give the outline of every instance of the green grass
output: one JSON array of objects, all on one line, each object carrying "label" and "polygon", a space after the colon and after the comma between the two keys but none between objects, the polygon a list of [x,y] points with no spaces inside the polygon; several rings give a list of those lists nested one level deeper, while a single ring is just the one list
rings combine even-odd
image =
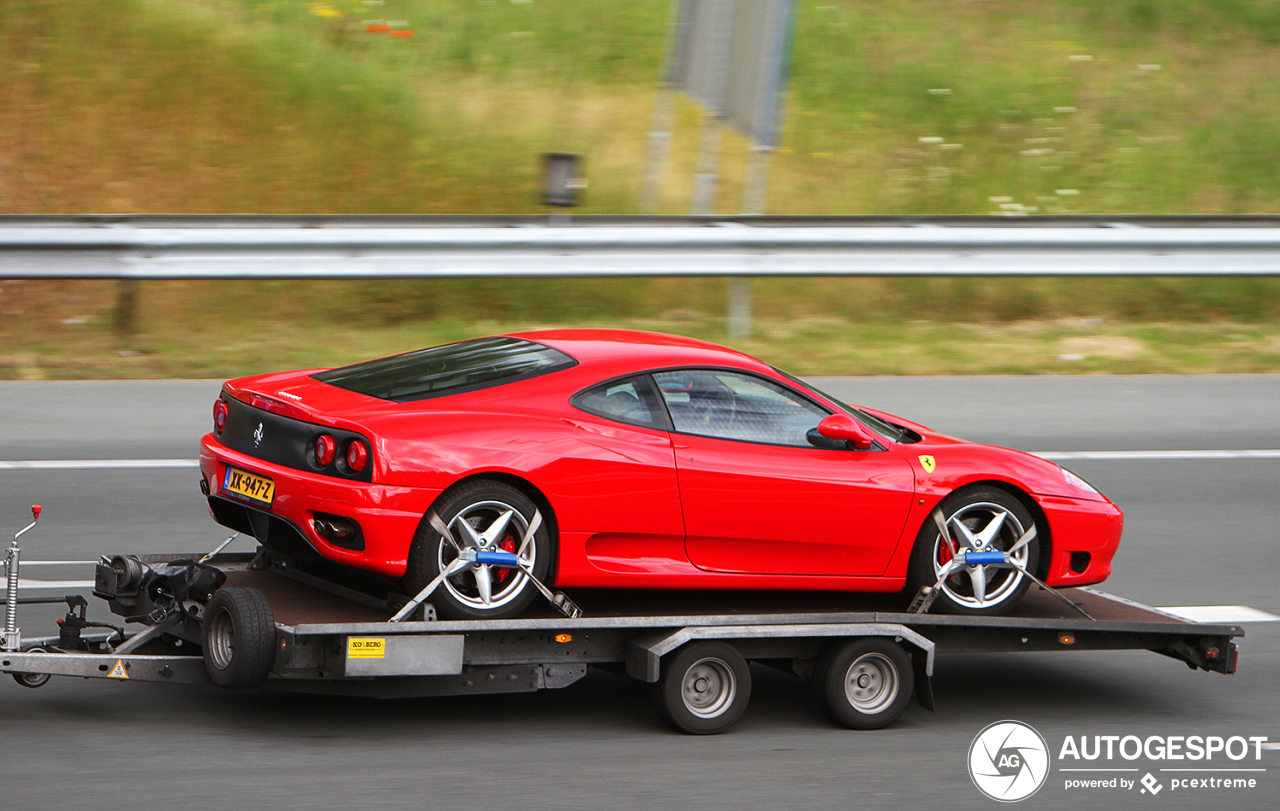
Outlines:
[{"label": "green grass", "polygon": [[[0,209],[7,212],[537,212],[537,154],[548,149],[584,153],[590,185],[582,213],[634,212],[668,15],[669,0],[536,0],[386,0],[382,5],[294,0],[8,0],[0,10],[0,78],[13,101],[0,116],[0,146],[6,146]],[[800,3],[783,140],[771,170],[767,211],[786,214],[1171,213],[1275,213],[1280,202],[1280,173],[1272,156],[1280,133],[1280,7],[1272,0],[992,0],[973,4],[947,0],[816,0]],[[693,105],[681,104],[661,210],[680,214],[688,209],[700,122]],[[746,143],[733,135],[726,142],[719,212],[738,213]],[[368,22],[389,22],[414,33],[411,39],[366,31]]]},{"label": "green grass", "polygon": [[[635,212],[669,9],[668,0],[387,0],[380,6],[352,0],[4,0],[0,13],[0,213],[538,213],[538,154],[551,150],[583,153],[589,184],[579,214]],[[808,0],[800,3],[782,145],[772,160],[767,212],[783,214],[1275,213],[1280,210],[1280,82],[1280,5],[1272,0]],[[0,375],[223,373],[295,364],[292,339],[369,354],[522,324],[649,323],[714,338],[723,333],[724,282],[715,280],[210,284],[146,283],[140,334],[126,346],[109,333],[114,287],[103,283],[0,284]],[[756,350],[796,351],[797,369],[882,371],[1276,369],[1266,332],[1280,315],[1280,283],[1274,279],[758,280]],[[681,102],[660,207],[665,214],[688,210],[701,118],[694,106]],[[1157,348],[1136,356],[1060,361],[1055,330],[1064,322],[1106,337],[1133,337]],[[717,212],[739,211],[747,144],[733,133],[725,141]],[[1034,336],[1035,350],[1008,352],[973,337],[983,329]],[[823,342],[863,342],[875,352],[832,355]],[[256,345],[223,354],[226,335],[254,335]],[[367,31],[370,21],[414,31],[411,38]],[[1225,338],[1242,330],[1262,331],[1245,342]]]},{"label": "green grass", "polygon": [[[1206,318],[1135,320],[1103,315],[1108,296],[1121,301],[1124,293],[1094,279],[1089,318],[1062,314],[1046,308],[1039,316],[1003,319],[976,315],[980,308],[1009,302],[983,302],[984,286],[957,280],[922,280],[910,291],[876,280],[826,280],[803,286],[781,280],[757,280],[757,326],[749,340],[728,340],[721,311],[725,284],[715,280],[663,280],[612,284],[601,281],[468,283],[458,282],[403,282],[374,287],[345,282],[315,283],[305,297],[289,282],[215,283],[152,283],[141,287],[139,334],[124,344],[112,334],[111,282],[11,283],[0,285],[0,379],[155,377],[229,377],[280,369],[327,367],[473,336],[565,325],[622,327],[678,333],[730,344],[800,374],[960,374],[1280,372],[1280,326],[1275,318],[1246,321],[1222,314]],[[1019,281],[1028,301],[1036,300],[1032,282]],[[811,299],[815,285],[822,302]]]}]

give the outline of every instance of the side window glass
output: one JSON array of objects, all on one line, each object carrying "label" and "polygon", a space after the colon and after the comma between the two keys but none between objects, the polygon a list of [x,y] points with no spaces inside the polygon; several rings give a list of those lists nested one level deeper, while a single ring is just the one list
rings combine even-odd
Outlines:
[{"label": "side window glass", "polygon": [[598,385],[580,393],[571,400],[572,404],[584,411],[616,421],[659,429],[666,429],[665,421],[661,415],[661,409],[645,376],[641,375]]},{"label": "side window glass", "polygon": [[657,373],[653,376],[670,413],[675,430],[679,432],[727,439],[802,447],[812,447],[805,436],[828,412],[780,385],[757,377],[725,371],[696,369]]}]

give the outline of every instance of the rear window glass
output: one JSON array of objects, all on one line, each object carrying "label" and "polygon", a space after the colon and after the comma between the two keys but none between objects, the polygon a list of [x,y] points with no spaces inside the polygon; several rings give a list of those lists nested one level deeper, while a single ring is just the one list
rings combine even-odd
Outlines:
[{"label": "rear window glass", "polygon": [[658,429],[666,429],[666,423],[661,407],[646,375],[640,375],[622,380],[616,380],[598,385],[576,395],[571,399],[571,403],[587,412],[616,421]]},{"label": "rear window glass", "polygon": [[571,356],[550,347],[530,341],[507,337],[490,337],[477,339],[425,349],[330,370],[315,374],[313,378],[338,387],[390,401],[405,402],[476,390],[534,377],[574,366],[576,362]]}]

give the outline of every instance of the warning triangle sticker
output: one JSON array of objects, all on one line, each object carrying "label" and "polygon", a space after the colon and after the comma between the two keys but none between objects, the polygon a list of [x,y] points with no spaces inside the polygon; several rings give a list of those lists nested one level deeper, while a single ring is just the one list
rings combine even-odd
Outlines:
[{"label": "warning triangle sticker", "polygon": [[130,678],[122,660],[117,660],[115,665],[108,674],[108,678],[126,679]]}]

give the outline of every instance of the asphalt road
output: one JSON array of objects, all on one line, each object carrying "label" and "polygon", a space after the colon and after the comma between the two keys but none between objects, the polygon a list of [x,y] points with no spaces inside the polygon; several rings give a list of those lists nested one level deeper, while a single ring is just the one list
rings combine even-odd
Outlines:
[{"label": "asphalt road", "polygon": [[[1237,676],[1209,675],[1147,652],[940,656],[935,681],[938,712],[912,707],[892,729],[862,734],[834,728],[819,715],[797,678],[756,666],[752,704],[732,732],[711,739],[679,736],[659,724],[638,684],[600,672],[565,690],[504,697],[376,701],[231,693],[209,689],[58,680],[35,692],[0,683],[0,809],[113,808],[143,804],[185,808],[783,808],[995,808],[973,787],[965,767],[968,744],[985,725],[1008,718],[1033,724],[1056,751],[1066,735],[1243,735],[1280,739],[1280,707],[1273,675],[1280,670],[1280,623],[1250,623]],[[847,378],[816,381],[820,387],[853,402],[895,412],[956,436],[1041,451],[1280,448],[1280,376],[1219,377]],[[1280,459],[1084,460],[1068,464],[1117,501],[1127,512],[1126,536],[1106,590],[1155,605],[1244,604],[1280,615],[1275,579],[1280,567]],[[25,545],[27,559],[88,559],[104,552],[208,550],[226,534],[207,517],[193,470],[0,470],[0,526],[21,528],[27,505],[40,501],[47,511]],[[108,383],[0,383],[0,460],[192,458],[218,388],[216,381]],[[1025,808],[1274,808],[1280,805],[1280,756],[1264,750],[1261,762],[1207,764],[1263,768],[1255,789],[1176,789],[1167,785],[1155,796],[1117,789],[1067,790],[1058,771]],[[29,634],[48,617],[27,611],[22,618]]]}]

